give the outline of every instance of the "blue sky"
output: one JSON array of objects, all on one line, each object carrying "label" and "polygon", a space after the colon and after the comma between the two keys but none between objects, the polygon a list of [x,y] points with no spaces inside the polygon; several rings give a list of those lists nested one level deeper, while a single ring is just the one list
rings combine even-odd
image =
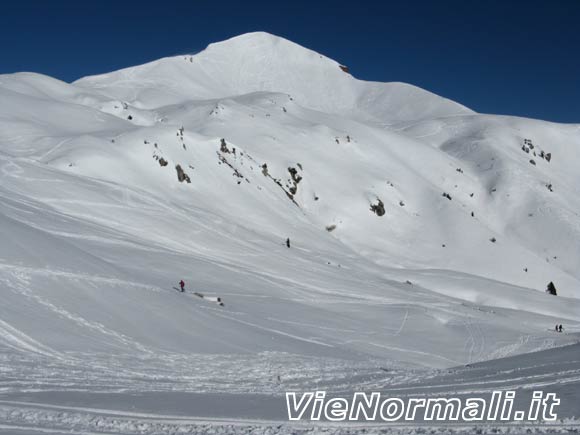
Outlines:
[{"label": "blue sky", "polygon": [[561,122],[580,122],[580,0],[400,1],[302,1],[158,0],[154,2],[126,0],[88,0],[84,1],[52,0],[3,0],[0,9],[0,73],[34,71],[68,81],[87,75],[105,72],[171,55],[201,51],[207,44],[247,32],[261,30],[284,37],[328,56],[348,66],[355,77],[366,80],[408,82],[459,102],[479,112],[515,115]]}]

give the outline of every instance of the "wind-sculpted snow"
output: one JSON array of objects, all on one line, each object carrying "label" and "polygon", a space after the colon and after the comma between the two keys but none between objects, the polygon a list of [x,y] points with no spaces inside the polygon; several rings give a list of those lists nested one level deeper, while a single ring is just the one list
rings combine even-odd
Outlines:
[{"label": "wind-sculpted snow", "polygon": [[[11,433],[37,430],[122,433],[200,432],[291,433],[296,428],[280,426],[276,398],[288,389],[346,391],[415,383],[442,374],[434,371],[578,342],[580,302],[580,201],[579,192],[580,126],[477,114],[460,105],[409,85],[359,82],[334,61],[282,39],[258,32],[215,44],[195,56],[178,56],[68,84],[48,77],[27,73],[0,76],[0,401],[0,421]],[[209,408],[184,414],[183,426],[166,412],[159,419],[105,411],[71,409],[69,400],[93,401],[96,393],[123,396],[112,408],[138,397],[143,400],[179,402],[178,395],[199,394],[198,403],[214,393],[224,400],[261,394],[264,413],[250,423],[242,408],[216,417]],[[16,404],[21,394],[38,394],[36,406]],[[552,366],[546,385],[558,385],[557,366]],[[548,282],[554,282],[558,296],[544,293]],[[563,370],[576,382],[577,368]],[[185,293],[176,291],[180,279],[185,280]],[[564,333],[554,332],[555,324],[564,324]]]}]

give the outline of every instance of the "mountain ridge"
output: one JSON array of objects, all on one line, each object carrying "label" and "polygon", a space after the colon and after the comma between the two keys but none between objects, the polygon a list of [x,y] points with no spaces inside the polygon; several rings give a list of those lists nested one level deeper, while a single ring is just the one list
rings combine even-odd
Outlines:
[{"label": "mountain ridge", "polygon": [[[285,39],[261,32],[242,35],[219,43],[211,44],[204,50],[194,55],[168,57],[142,65],[121,70],[112,73],[86,77],[72,83],[76,86],[90,88],[106,87],[111,91],[116,85],[114,97],[143,104],[147,95],[140,99],[131,89],[130,81],[134,79],[151,83],[155,89],[162,87],[170,94],[182,94],[194,99],[214,99],[261,91],[280,92],[292,95],[300,104],[313,109],[352,115],[356,114],[365,119],[373,119],[373,110],[379,112],[376,117],[386,117],[381,111],[385,106],[401,106],[398,110],[390,111],[387,115],[395,120],[409,120],[409,116],[442,116],[473,112],[463,106],[411,85],[400,83],[367,82],[356,79],[342,70],[339,63],[315,52]],[[180,98],[164,100],[168,104],[178,103]],[[409,100],[415,104],[409,107]]]}]

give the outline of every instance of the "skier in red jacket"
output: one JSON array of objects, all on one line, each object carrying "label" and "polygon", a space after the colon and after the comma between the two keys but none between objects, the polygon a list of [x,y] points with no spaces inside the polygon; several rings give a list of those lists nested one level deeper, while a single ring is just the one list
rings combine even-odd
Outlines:
[{"label": "skier in red jacket", "polygon": [[182,292],[184,292],[184,288],[185,284],[183,280],[182,279],[179,283],[181,291]]}]

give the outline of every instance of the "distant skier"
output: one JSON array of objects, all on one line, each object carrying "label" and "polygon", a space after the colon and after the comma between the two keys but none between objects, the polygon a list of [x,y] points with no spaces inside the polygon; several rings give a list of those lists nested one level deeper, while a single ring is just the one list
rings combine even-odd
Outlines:
[{"label": "distant skier", "polygon": [[558,328],[558,332],[561,332],[559,333],[563,332],[563,327],[561,323]]},{"label": "distant skier", "polygon": [[559,326],[557,323],[555,326],[555,331],[558,332],[559,332]]},{"label": "distant skier", "polygon": [[288,237],[286,240],[286,244],[287,248],[290,248],[290,240]]},{"label": "distant skier", "polygon": [[185,284],[183,280],[182,279],[179,283],[179,285],[182,293],[183,291],[184,293],[184,288]]}]

